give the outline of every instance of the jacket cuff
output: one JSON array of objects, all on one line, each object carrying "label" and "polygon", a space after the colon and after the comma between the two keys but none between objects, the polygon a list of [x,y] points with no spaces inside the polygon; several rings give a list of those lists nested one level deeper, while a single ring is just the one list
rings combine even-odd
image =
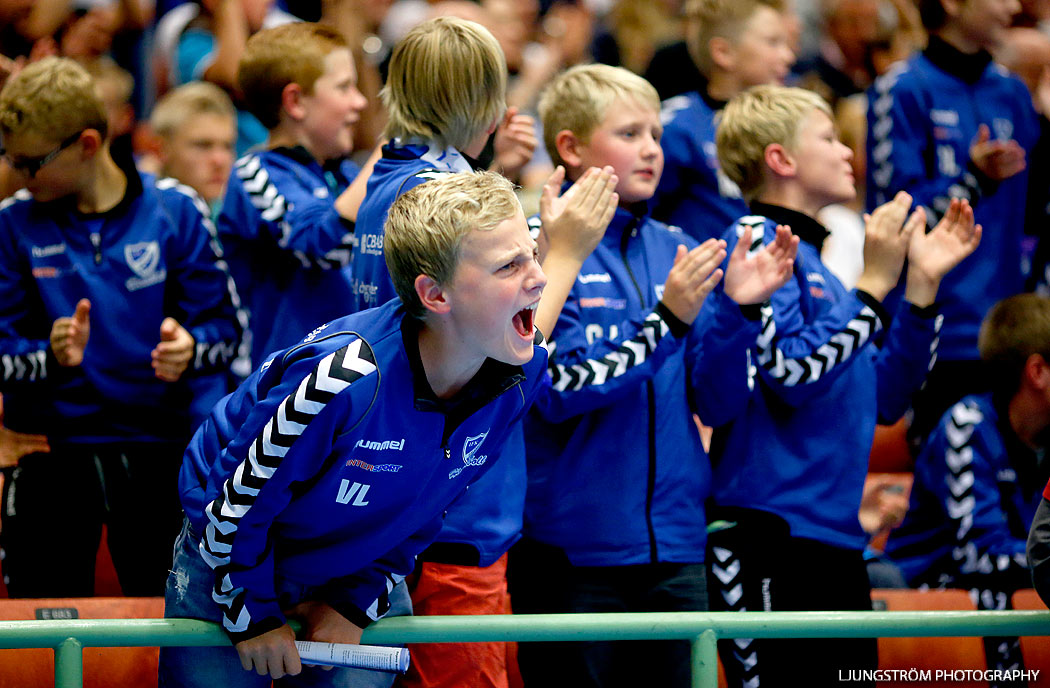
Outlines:
[{"label": "jacket cuff", "polygon": [[330,606],[338,613],[355,625],[362,629],[366,628],[372,623],[372,619],[362,610],[354,604],[345,601],[339,602],[329,600],[325,602]]},{"label": "jacket cuff", "polygon": [[247,630],[240,632],[225,631],[234,645],[238,643],[256,637],[265,633],[279,628],[286,623],[284,620],[276,617],[267,617],[256,623],[250,624]]},{"label": "jacket cuff", "polygon": [[670,311],[670,310],[661,300],[657,305],[655,310],[667,324],[672,335],[677,338],[681,338],[689,332],[691,326],[682,321]]},{"label": "jacket cuff", "polygon": [[927,320],[935,318],[939,315],[940,305],[937,301],[923,308],[909,302],[904,302],[906,303],[911,314],[918,318]]},{"label": "jacket cuff", "polygon": [[[967,165],[967,173],[971,174],[976,184],[976,189],[982,198],[995,193],[999,186],[1000,182],[991,178],[981,171],[971,159]],[[976,206],[979,199],[975,198],[969,200],[972,206]]]},{"label": "jacket cuff", "polygon": [[860,289],[854,289],[859,300],[874,311],[883,329],[888,329],[891,319],[888,312],[881,302],[869,293]]},{"label": "jacket cuff", "polygon": [[63,368],[60,364],[49,342],[45,348],[45,359],[43,376],[38,376],[38,380],[45,380],[50,378],[57,374]]},{"label": "jacket cuff", "polygon": [[762,315],[762,309],[770,304],[768,300],[761,304],[754,304],[740,305],[739,308],[742,315],[746,320],[753,322],[757,322],[761,321]]}]

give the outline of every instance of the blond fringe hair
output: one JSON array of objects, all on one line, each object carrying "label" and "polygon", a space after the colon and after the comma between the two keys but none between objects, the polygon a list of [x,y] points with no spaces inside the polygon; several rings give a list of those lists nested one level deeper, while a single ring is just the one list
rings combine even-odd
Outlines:
[{"label": "blond fringe hair", "polygon": [[764,85],[754,87],[732,98],[722,112],[716,131],[716,144],[719,163],[726,176],[739,186],[745,199],[750,201],[761,193],[765,177],[765,149],[772,144],[780,144],[791,150],[795,147],[803,120],[814,110],[819,110],[832,118],[830,107],[819,95],[801,88]]},{"label": "blond fringe hair", "polygon": [[31,131],[57,142],[87,129],[96,129],[104,140],[108,133],[106,110],[96,91],[95,84],[88,72],[76,62],[68,58],[48,57],[28,65],[8,81],[0,92],[0,134],[6,137]]},{"label": "blond fringe hair", "polygon": [[443,175],[413,188],[398,198],[390,209],[385,226],[384,250],[385,258],[395,289],[410,315],[422,319],[426,312],[416,292],[415,281],[419,275],[427,275],[440,285],[450,284],[456,271],[463,239],[473,230],[489,231],[521,210],[512,184],[499,174],[488,172]]},{"label": "blond fringe hair", "polygon": [[558,133],[565,130],[571,131],[581,142],[588,142],[592,133],[604,120],[611,105],[619,99],[632,99],[659,112],[660,102],[656,89],[643,78],[623,68],[597,64],[575,66],[558,75],[544,91],[539,102],[539,112],[543,127],[544,143],[554,164],[565,164],[557,151],[556,140]]},{"label": "blond fringe hair", "polygon": [[236,116],[236,111],[230,98],[220,87],[207,82],[198,81],[185,84],[171,91],[158,101],[150,117],[150,124],[154,133],[169,140],[190,118],[198,115],[211,114],[234,120]]}]

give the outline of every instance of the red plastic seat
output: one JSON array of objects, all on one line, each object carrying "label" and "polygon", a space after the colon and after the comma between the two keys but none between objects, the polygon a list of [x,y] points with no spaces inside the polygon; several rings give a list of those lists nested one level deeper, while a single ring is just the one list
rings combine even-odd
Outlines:
[{"label": "red plastic seat", "polygon": [[[0,620],[12,620],[48,618],[106,619],[111,618],[163,618],[164,602],[162,597],[150,598],[63,598],[41,599],[0,599]],[[102,648],[85,647],[83,651],[83,675],[85,688],[155,688],[157,684],[158,647]],[[0,688],[52,688],[54,684],[54,652],[50,649],[0,649]],[[76,616],[72,618],[70,610],[75,610]]]},{"label": "red plastic seat", "polygon": [[[934,673],[937,669],[985,670],[987,666],[982,638],[976,637],[924,637],[920,638],[878,638],[879,669],[929,670]],[[872,591],[872,598],[878,608],[882,602],[886,611],[958,610],[972,611],[976,608],[965,590],[940,590],[930,591],[877,589]],[[987,688],[987,682],[960,682],[951,682],[952,687]],[[917,685],[913,683],[888,681],[879,683],[880,688],[892,688]]]}]

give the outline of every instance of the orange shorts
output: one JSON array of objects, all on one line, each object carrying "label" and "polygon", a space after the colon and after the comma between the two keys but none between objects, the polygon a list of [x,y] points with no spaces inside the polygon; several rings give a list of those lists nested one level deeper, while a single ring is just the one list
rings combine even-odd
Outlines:
[{"label": "orange shorts", "polygon": [[[418,616],[439,615],[503,614],[510,612],[506,581],[507,555],[505,554],[492,565],[484,568],[424,562],[416,585],[412,593],[413,613]],[[515,644],[503,642],[410,644],[411,664],[408,673],[399,680],[397,685],[406,688],[457,688],[467,686],[481,688],[508,688],[508,647]]]}]

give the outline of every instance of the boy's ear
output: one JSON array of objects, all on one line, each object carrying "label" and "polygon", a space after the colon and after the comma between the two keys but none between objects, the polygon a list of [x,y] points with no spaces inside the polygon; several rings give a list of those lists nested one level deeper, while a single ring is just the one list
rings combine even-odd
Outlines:
[{"label": "boy's ear", "polygon": [[1044,391],[1050,389],[1050,364],[1045,360],[1041,354],[1036,353],[1031,355],[1026,359],[1023,374],[1026,383],[1037,390]]},{"label": "boy's ear", "polygon": [[90,128],[83,131],[80,136],[80,141],[82,148],[82,156],[84,160],[92,158],[102,146],[103,140],[99,130]]},{"label": "boy's ear", "polygon": [[445,290],[432,278],[426,275],[421,274],[415,279],[414,283],[415,291],[425,309],[440,314],[444,314],[450,311],[451,305],[447,298]]},{"label": "boy's ear", "polygon": [[734,69],[735,63],[735,50],[733,44],[728,38],[720,36],[715,36],[710,39],[706,48],[709,52],[711,58],[711,62],[717,67],[723,71],[730,72]]},{"label": "boy's ear", "polygon": [[302,87],[297,83],[292,82],[285,85],[281,92],[282,109],[287,112],[292,119],[298,121],[303,119],[306,113],[302,103],[303,96]]},{"label": "boy's ear", "polygon": [[497,130],[504,120],[506,113],[495,118],[487,129],[486,132],[486,138],[490,136]]},{"label": "boy's ear", "polygon": [[555,143],[557,151],[562,160],[570,167],[579,167],[581,163],[580,150],[582,143],[576,135],[570,130],[565,129],[558,132],[555,138]]},{"label": "boy's ear", "polygon": [[162,165],[166,165],[171,156],[171,146],[170,141],[165,138],[159,137],[155,137],[150,143],[148,151],[154,153]]},{"label": "boy's ear", "polygon": [[782,144],[777,143],[773,143],[766,146],[764,153],[764,160],[767,167],[778,177],[791,177],[795,175],[797,171],[796,164],[793,157],[790,153]]}]

